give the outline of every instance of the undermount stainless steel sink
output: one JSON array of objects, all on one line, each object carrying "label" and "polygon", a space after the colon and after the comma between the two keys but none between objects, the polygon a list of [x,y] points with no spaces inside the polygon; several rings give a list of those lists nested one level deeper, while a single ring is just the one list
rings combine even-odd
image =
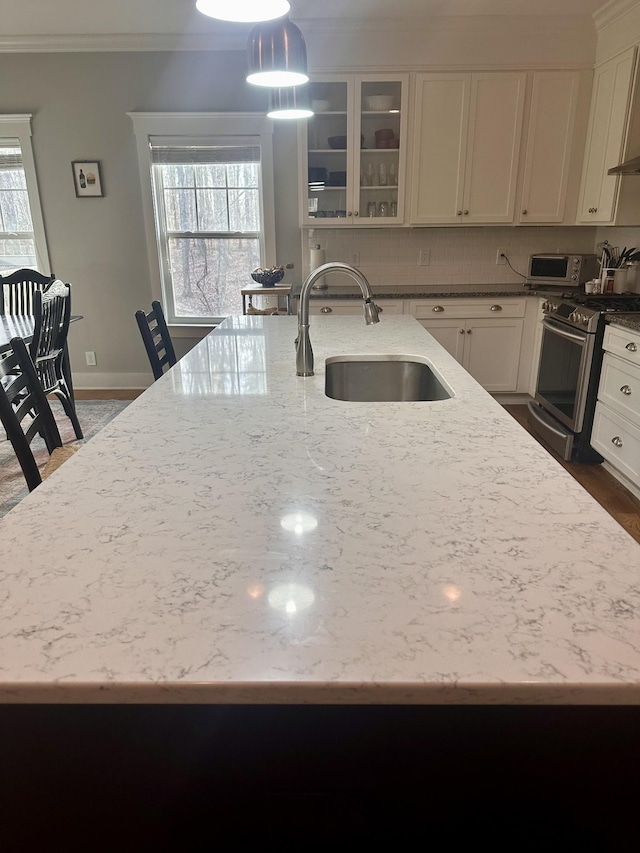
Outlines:
[{"label": "undermount stainless steel sink", "polygon": [[435,401],[452,399],[453,392],[426,361],[417,356],[398,354],[370,355],[341,355],[327,358],[325,364],[325,394],[333,399],[352,402],[366,402]]}]

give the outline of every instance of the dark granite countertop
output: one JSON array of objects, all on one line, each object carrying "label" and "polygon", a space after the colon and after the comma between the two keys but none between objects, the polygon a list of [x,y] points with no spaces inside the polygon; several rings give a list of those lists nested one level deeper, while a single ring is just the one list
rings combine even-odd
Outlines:
[{"label": "dark granite countertop", "polygon": [[[431,291],[424,290],[402,291],[396,291],[389,289],[380,289],[372,286],[373,295],[377,299],[426,299],[461,298],[495,298],[541,296],[544,292],[531,290],[499,289],[484,290],[478,289],[473,290]],[[348,300],[361,298],[361,293],[358,287],[331,287],[321,290],[312,290],[311,299],[337,300],[342,299]],[[293,292],[294,299],[299,295],[299,288],[295,288]]]},{"label": "dark granite countertop", "polygon": [[640,332],[640,315],[639,311],[634,313],[620,313],[612,314],[607,316],[607,321],[609,324],[624,327],[635,331]]}]

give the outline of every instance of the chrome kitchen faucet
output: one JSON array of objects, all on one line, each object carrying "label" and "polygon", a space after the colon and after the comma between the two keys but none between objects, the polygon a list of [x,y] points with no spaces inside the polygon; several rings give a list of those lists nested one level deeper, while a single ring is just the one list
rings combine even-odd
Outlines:
[{"label": "chrome kitchen faucet", "polygon": [[314,363],[313,353],[309,336],[309,301],[311,289],[318,279],[330,272],[342,272],[354,279],[359,285],[363,295],[365,324],[370,325],[379,322],[378,309],[373,301],[370,284],[362,272],[353,266],[340,262],[329,262],[317,268],[310,273],[301,288],[298,315],[298,336],[296,340],[296,370],[298,376],[312,376]]}]

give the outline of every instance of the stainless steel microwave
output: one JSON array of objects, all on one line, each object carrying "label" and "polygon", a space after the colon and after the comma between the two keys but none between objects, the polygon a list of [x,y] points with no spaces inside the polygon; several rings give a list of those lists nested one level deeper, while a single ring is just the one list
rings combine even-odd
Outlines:
[{"label": "stainless steel microwave", "polygon": [[600,264],[595,254],[534,254],[530,256],[527,283],[533,285],[554,285],[575,288],[582,286],[586,282],[599,276],[600,270]]}]

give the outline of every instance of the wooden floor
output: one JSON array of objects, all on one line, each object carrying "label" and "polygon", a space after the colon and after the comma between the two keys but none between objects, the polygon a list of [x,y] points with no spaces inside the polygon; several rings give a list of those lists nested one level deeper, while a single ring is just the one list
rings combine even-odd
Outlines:
[{"label": "wooden floor", "polygon": [[[547,447],[543,445],[592,496],[634,539],[640,543],[640,501],[600,465],[590,465],[565,461]],[[523,405],[507,405],[503,407],[528,431],[527,416],[527,407]]]}]

